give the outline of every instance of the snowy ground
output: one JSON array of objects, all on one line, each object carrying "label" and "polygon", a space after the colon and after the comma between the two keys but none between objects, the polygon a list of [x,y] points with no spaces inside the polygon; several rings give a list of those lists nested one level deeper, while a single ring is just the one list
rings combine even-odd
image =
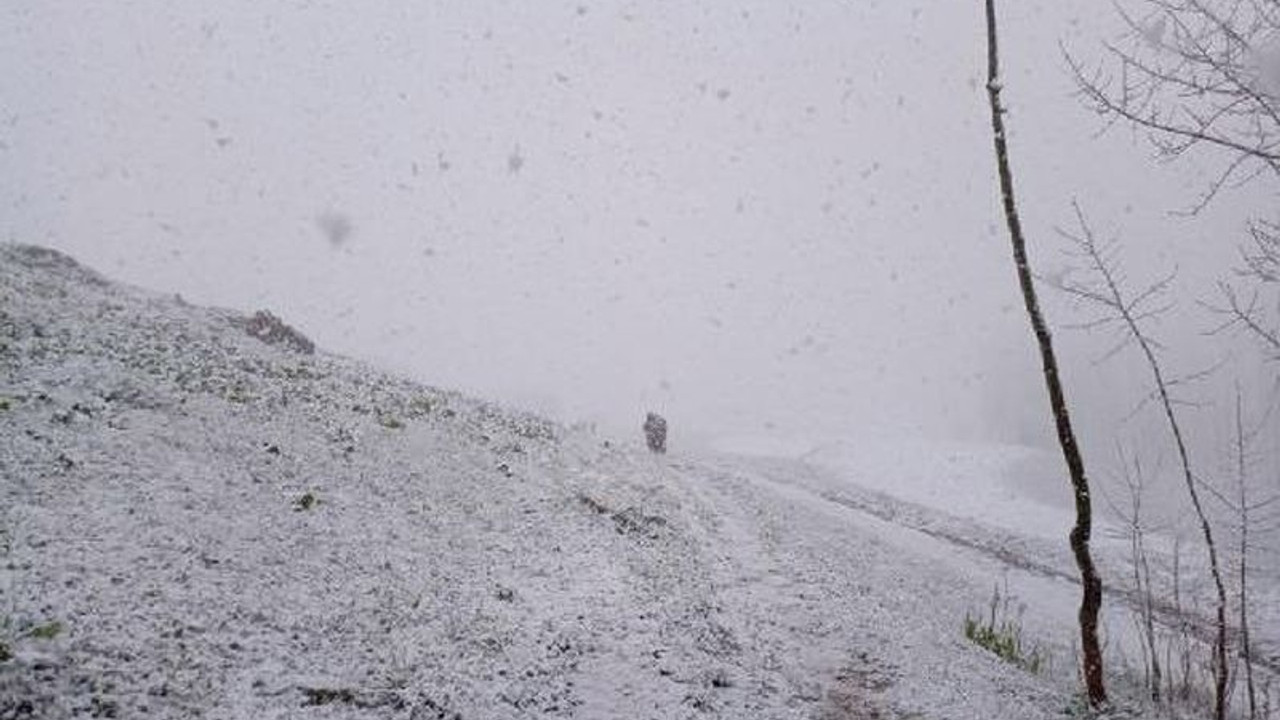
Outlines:
[{"label": "snowy ground", "polygon": [[[193,718],[1059,718],[1073,708],[1069,649],[1076,588],[1061,572],[1060,538],[1043,517],[1022,528],[992,528],[957,504],[946,514],[922,494],[938,472],[923,453],[893,459],[848,446],[804,459],[705,453],[654,457],[635,448],[479,401],[401,380],[349,360],[259,340],[246,317],[115,285],[56,253],[36,248],[0,245],[0,647],[0,718],[131,717]],[[1025,616],[1027,633],[1058,649],[1057,670],[1035,677],[966,642],[960,632],[965,613],[984,608],[994,582],[1005,577],[1037,603]],[[896,477],[897,497],[852,472],[851,456],[886,460],[877,477]],[[961,479],[993,471],[982,457],[962,460]]]},{"label": "snowy ground", "polygon": [[[899,438],[872,438],[806,441],[740,437],[720,440],[714,448],[740,458],[751,457],[763,473],[786,477],[786,483],[815,496],[911,532],[902,542],[921,552],[944,558],[953,570],[974,578],[996,578],[1002,593],[1012,594],[1028,610],[1024,620],[1035,638],[1060,657],[1071,657],[1077,646],[1074,623],[1079,601],[1078,575],[1065,538],[1075,519],[1072,501],[1059,457],[1050,452],[1021,447],[930,442]],[[1161,651],[1189,640],[1193,648],[1193,672],[1207,679],[1208,642],[1212,639],[1214,597],[1198,529],[1185,526],[1148,529],[1145,539],[1156,596],[1156,634]],[[1106,595],[1100,628],[1112,670],[1134,676],[1141,673],[1143,647],[1128,528],[1103,496],[1123,494],[1095,480],[1094,558],[1103,576]],[[1262,541],[1252,548],[1249,611],[1258,685],[1280,682],[1280,546]],[[1214,523],[1228,578],[1233,647],[1238,647],[1236,573],[1238,568],[1230,515]],[[1182,607],[1177,613],[1171,603],[1176,563]],[[1174,530],[1181,536],[1182,550],[1175,561]],[[1275,526],[1274,512],[1259,526]],[[797,462],[809,470],[794,472]],[[1234,691],[1243,698],[1243,686]]]}]

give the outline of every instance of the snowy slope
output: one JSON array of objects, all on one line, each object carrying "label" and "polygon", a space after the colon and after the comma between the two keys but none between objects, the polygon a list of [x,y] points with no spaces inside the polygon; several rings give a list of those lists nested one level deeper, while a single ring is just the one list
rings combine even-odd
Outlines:
[{"label": "snowy slope", "polygon": [[[918,534],[808,490],[809,466],[718,457],[655,457],[515,411],[395,378],[350,360],[261,340],[247,317],[113,284],[58,253],[29,246],[0,246],[0,638],[11,657],[0,662],[0,718],[128,717],[293,718],[1034,718],[1059,716],[1072,702],[1066,691],[1000,662],[960,638],[961,618],[984,602],[998,563],[951,558]],[[1043,627],[1045,637],[1069,636],[1069,627]]]},{"label": "snowy slope", "polygon": [[[715,448],[752,470],[816,501],[844,507],[864,522],[879,520],[897,530],[912,531],[896,541],[920,554],[943,558],[952,572],[974,580],[994,578],[1026,613],[1023,618],[1028,634],[1063,657],[1073,657],[1079,597],[1078,573],[1065,538],[1075,519],[1059,459],[1044,451],[1029,448],[880,437],[779,441],[775,438],[730,437],[717,440]],[[1214,596],[1198,535],[1186,528],[1164,525],[1145,530],[1150,576],[1156,590],[1154,610],[1157,645],[1181,663],[1181,649],[1191,637],[1189,665],[1207,689],[1209,646],[1214,635]],[[1107,503],[1105,485],[1096,493],[1092,552],[1103,579],[1104,600],[1100,625],[1113,695],[1125,699],[1126,712],[1135,712],[1136,681],[1142,673],[1144,637],[1140,623],[1141,596],[1135,593],[1129,532]],[[1262,542],[1251,548],[1249,619],[1256,686],[1263,689],[1280,681],[1280,555],[1273,544]],[[1215,527],[1232,574],[1238,571],[1231,518],[1218,517]],[[1234,574],[1229,577],[1231,654],[1239,649],[1238,599]],[[1244,713],[1244,675],[1239,664],[1234,666],[1236,709]],[[1178,708],[1179,716],[1200,717],[1195,707]],[[1182,551],[1179,557],[1173,533],[1181,534]],[[1173,604],[1174,592],[1181,592],[1181,609]]]}]

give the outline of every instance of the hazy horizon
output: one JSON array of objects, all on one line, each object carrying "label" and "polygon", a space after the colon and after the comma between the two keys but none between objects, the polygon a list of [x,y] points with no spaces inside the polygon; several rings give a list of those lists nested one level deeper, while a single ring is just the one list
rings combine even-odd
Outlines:
[{"label": "hazy horizon", "polygon": [[[296,4],[276,6],[233,0],[212,6],[185,0],[94,8],[68,2],[15,2],[1,12],[0,201],[6,208],[0,238],[58,247],[113,277],[207,304],[274,311],[331,351],[362,357],[413,377],[622,432],[656,409],[671,418],[674,438],[760,433],[811,436],[877,432],[1026,443],[1047,441],[1043,394],[997,203],[984,84],[980,4],[743,2],[712,7],[624,3]],[[1257,186],[1229,192],[1194,219],[1168,215],[1195,202],[1211,176],[1196,161],[1158,165],[1145,139],[1121,127],[1099,137],[1100,123],[1074,99],[1058,42],[1089,59],[1115,26],[1089,4],[1035,1],[1002,8],[1006,96],[1019,191],[1038,270],[1051,275],[1064,267],[1053,228],[1072,224],[1071,200],[1080,200],[1103,235],[1121,234],[1134,284],[1180,266],[1179,311],[1161,329],[1189,340],[1185,365],[1211,365],[1231,354],[1231,343],[1199,336],[1208,324],[1195,304],[1233,264],[1248,210],[1268,198]],[[1124,363],[1095,364],[1108,341],[1065,329],[1080,318],[1056,297],[1047,302],[1072,375],[1093,381],[1068,387],[1085,406],[1119,418],[1142,396]]]}]

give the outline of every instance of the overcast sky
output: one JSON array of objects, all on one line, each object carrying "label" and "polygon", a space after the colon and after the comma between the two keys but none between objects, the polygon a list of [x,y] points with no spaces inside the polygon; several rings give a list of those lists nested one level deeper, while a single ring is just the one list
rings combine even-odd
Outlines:
[{"label": "overcast sky", "polygon": [[[272,309],[327,348],[444,385],[616,429],[637,425],[648,408],[667,413],[677,438],[770,431],[813,436],[876,431],[1036,441],[1044,401],[998,208],[985,100],[981,3],[931,1],[503,2],[499,0],[267,3],[249,0],[90,3],[52,0],[8,0],[0,18],[0,239],[52,245],[119,279],[223,307]],[[1207,176],[1192,163],[1158,167],[1143,139],[1121,128],[1099,139],[1100,124],[1072,96],[1058,41],[1090,58],[1110,28],[1103,5],[1083,0],[1016,0],[1002,10],[1014,161],[1036,259],[1051,273],[1061,262],[1051,228],[1070,225],[1072,197],[1082,201],[1103,231],[1125,233],[1141,278],[1180,264],[1189,298],[1227,268],[1253,193],[1232,193],[1195,220],[1171,222],[1167,212],[1193,203]],[[1082,395],[1100,402],[1128,382],[1123,372],[1106,379],[1090,364],[1096,348],[1061,330],[1075,373],[1100,376]]]}]

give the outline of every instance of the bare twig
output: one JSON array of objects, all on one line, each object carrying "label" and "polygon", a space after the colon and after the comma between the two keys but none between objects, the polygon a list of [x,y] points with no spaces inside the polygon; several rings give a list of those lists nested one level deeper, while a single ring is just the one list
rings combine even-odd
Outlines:
[{"label": "bare twig", "polygon": [[[1226,605],[1227,597],[1213,532],[1200,496],[1201,484],[1192,469],[1183,431],[1175,410],[1175,402],[1170,393],[1170,384],[1156,355],[1156,347],[1142,327],[1137,311],[1142,305],[1135,300],[1127,298],[1121,289],[1120,280],[1105,252],[1098,244],[1079,205],[1074,204],[1080,231],[1078,235],[1063,233],[1074,241],[1084,257],[1088,259],[1095,279],[1092,284],[1079,284],[1077,296],[1091,299],[1109,312],[1120,318],[1139,349],[1151,373],[1152,381],[1175,446],[1186,489],[1199,523],[1217,596],[1216,619],[1217,633],[1214,646],[1215,695],[1214,720],[1225,720],[1228,685]],[[1145,300],[1154,296],[1145,292],[1136,296]]]},{"label": "bare twig", "polygon": [[[1120,40],[1103,44],[1104,62],[1089,68],[1063,45],[1062,51],[1082,101],[1102,118],[1104,129],[1121,123],[1145,131],[1159,157],[1172,160],[1201,148],[1219,165],[1211,179],[1190,207],[1176,214],[1196,214],[1213,202],[1224,189],[1257,181],[1280,182],[1280,4],[1272,0],[1116,0],[1115,6],[1127,30]],[[1251,244],[1244,250],[1241,280],[1250,286],[1246,289],[1220,284],[1221,307],[1210,307],[1224,319],[1218,330],[1237,327],[1256,338],[1269,356],[1280,360],[1280,224],[1268,207],[1250,228]]]}]

